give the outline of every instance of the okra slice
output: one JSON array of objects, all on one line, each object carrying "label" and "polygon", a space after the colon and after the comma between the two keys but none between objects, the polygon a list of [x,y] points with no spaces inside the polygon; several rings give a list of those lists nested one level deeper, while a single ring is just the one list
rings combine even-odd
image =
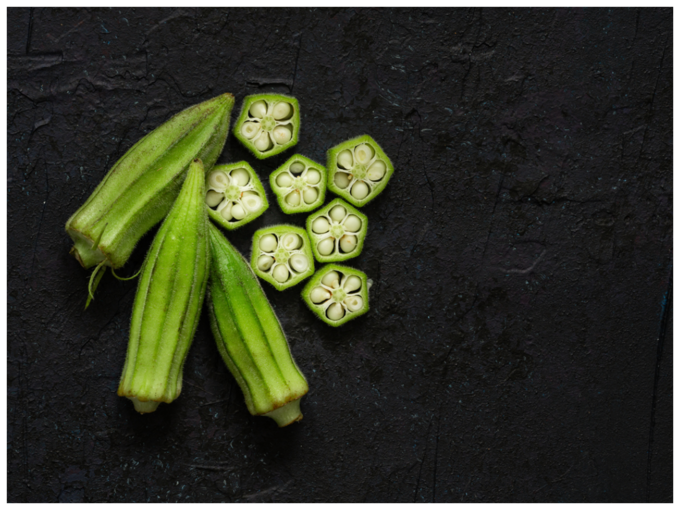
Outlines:
[{"label": "okra slice", "polygon": [[330,326],[337,327],[369,311],[368,290],[369,284],[365,273],[359,270],[342,265],[328,264],[320,269],[305,286],[302,292],[302,298],[311,310],[323,321]]},{"label": "okra slice", "polygon": [[234,135],[259,159],[264,159],[276,155],[297,144],[300,126],[300,114],[298,100],[288,96],[277,94],[259,94],[244,97],[242,109],[233,131]]},{"label": "okra slice", "polygon": [[211,219],[228,230],[234,230],[260,216],[269,206],[264,189],[257,175],[251,166],[245,161],[232,164],[215,166],[207,176],[206,183],[206,194],[205,199]]},{"label": "okra slice", "polygon": [[258,230],[254,233],[251,257],[251,266],[256,275],[270,283],[278,290],[283,290],[295,285],[314,273],[314,261],[309,239],[306,232],[301,228],[289,225],[278,225]]},{"label": "okra slice", "polygon": [[320,210],[313,213],[307,218],[306,227],[311,243],[312,250],[317,261],[322,262],[340,262],[357,256],[361,253],[367,232],[368,223],[367,216],[340,198],[337,198]]},{"label": "okra slice", "polygon": [[208,243],[208,221],[205,200],[204,169],[200,160],[195,160],[191,165],[178,197],[156,235],[144,262],[133,306],[127,355],[117,394],[129,398],[138,412],[147,413],[155,411],[160,402],[171,403],[181,392],[183,366],[197,326],[206,289],[210,264],[210,255]]},{"label": "okra slice", "polygon": [[208,305],[211,327],[220,354],[243,392],[250,414],[267,416],[275,420],[280,428],[301,419],[300,398],[308,392],[308,385],[293,358],[284,332],[257,278],[244,258],[214,226],[209,226],[212,255],[212,265],[210,277]]},{"label": "okra slice", "polygon": [[278,202],[284,213],[291,214],[311,211],[323,204],[325,198],[326,184],[326,168],[304,156],[296,154],[270,175],[270,183],[272,191],[276,194]]},{"label": "okra slice", "polygon": [[334,193],[344,198],[355,206],[360,207],[374,199],[386,186],[393,173],[394,169],[392,162],[373,138],[368,135],[363,135],[339,144],[328,151],[327,165],[328,175],[328,188]]}]

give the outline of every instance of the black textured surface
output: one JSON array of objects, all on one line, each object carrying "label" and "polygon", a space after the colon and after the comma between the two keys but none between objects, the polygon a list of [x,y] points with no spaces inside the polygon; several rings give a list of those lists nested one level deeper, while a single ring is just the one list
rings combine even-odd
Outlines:
[{"label": "black textured surface", "polygon": [[[303,10],[12,9],[8,10],[8,496],[13,501],[672,501],[672,343],[670,318],[672,215],[672,13],[671,9]],[[365,208],[371,226],[362,255],[351,262],[374,279],[370,313],[334,331],[315,318],[298,297],[302,285],[281,293],[264,284],[310,386],[301,423],[279,430],[271,420],[249,416],[239,390],[218,355],[204,314],[185,368],[185,385],[179,400],[143,417],[115,393],[124,358],[135,283],[104,277],[92,307],[84,313],[87,274],[68,253],[71,244],[62,227],[114,163],[138,139],[180,109],[227,91],[238,97],[269,90],[293,94],[301,103],[302,131],[296,151],[323,163],[326,148],[364,132],[371,134],[392,158],[397,171],[385,192]],[[271,197],[273,205],[260,219],[227,237],[245,254],[254,229],[286,220],[302,226],[306,215],[285,217]],[[220,162],[249,160],[264,180],[292,151],[259,163],[230,136]],[[147,235],[122,273],[131,275],[140,264],[152,237]]]}]

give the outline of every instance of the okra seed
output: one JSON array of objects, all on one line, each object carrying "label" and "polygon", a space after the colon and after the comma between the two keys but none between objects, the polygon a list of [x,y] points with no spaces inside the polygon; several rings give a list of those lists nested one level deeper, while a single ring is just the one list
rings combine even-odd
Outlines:
[{"label": "okra seed", "polygon": [[287,143],[292,138],[292,134],[291,129],[287,126],[278,126],[272,132],[273,136],[277,143],[281,145]]},{"label": "okra seed", "polygon": [[318,286],[312,290],[310,297],[313,303],[318,304],[328,300],[331,296],[331,293],[322,287]]},{"label": "okra seed", "polygon": [[309,262],[306,256],[299,253],[294,255],[289,259],[289,263],[292,268],[299,273],[304,272],[309,266]]},{"label": "okra seed", "polygon": [[359,163],[365,164],[369,162],[372,158],[375,152],[371,146],[367,144],[361,144],[355,148],[355,156]]},{"label": "okra seed", "polygon": [[278,244],[277,238],[272,234],[267,234],[260,239],[259,243],[259,247],[265,252],[273,252],[276,248]]},{"label": "okra seed", "polygon": [[330,255],[333,251],[335,246],[333,239],[329,237],[325,239],[318,243],[317,248],[319,253],[324,256]]},{"label": "okra seed", "polygon": [[274,262],[274,260],[271,256],[263,255],[258,258],[258,268],[263,271],[268,271]]},{"label": "okra seed", "polygon": [[306,175],[306,179],[307,183],[312,185],[317,184],[320,182],[321,178],[321,173],[314,169],[309,169]]},{"label": "okra seed", "polygon": [[322,278],[321,282],[326,286],[332,288],[337,288],[339,283],[339,273],[336,271],[331,271]]},{"label": "okra seed", "polygon": [[262,119],[266,115],[267,111],[267,106],[265,102],[260,100],[252,104],[249,110],[250,114],[254,117]]},{"label": "okra seed", "polygon": [[228,201],[224,208],[221,209],[220,213],[223,218],[228,221],[232,220],[232,215],[231,211],[233,203]]},{"label": "okra seed", "polygon": [[289,173],[286,172],[279,174],[276,179],[276,181],[277,185],[283,188],[285,188],[290,187],[293,181],[293,180]]},{"label": "okra seed", "polygon": [[355,198],[359,200],[363,199],[367,196],[369,192],[369,188],[367,184],[361,181],[355,183],[351,190],[351,195]]},{"label": "okra seed", "polygon": [[255,140],[254,144],[257,149],[262,152],[266,151],[270,148],[271,144],[271,140],[268,133],[261,133],[259,137]]},{"label": "okra seed", "polygon": [[337,303],[333,303],[328,307],[327,311],[327,315],[329,319],[334,320],[338,320],[344,317],[345,311],[341,304]]},{"label": "okra seed", "polygon": [[251,191],[243,192],[242,203],[249,212],[255,212],[259,210],[262,205],[262,201],[259,195],[255,192]]},{"label": "okra seed", "polygon": [[343,150],[338,156],[338,166],[345,169],[349,169],[353,167],[353,158],[351,152],[348,150]]},{"label": "okra seed", "polygon": [[357,243],[356,236],[350,235],[344,235],[340,240],[340,247],[343,252],[348,253],[352,251],[356,248]]},{"label": "okra seed", "polygon": [[306,188],[303,192],[303,198],[305,203],[310,204],[314,202],[318,197],[318,192],[316,189],[312,188]]},{"label": "okra seed", "polygon": [[290,165],[289,170],[294,174],[298,174],[303,172],[305,168],[304,164],[296,161]]},{"label": "okra seed", "polygon": [[346,215],[347,213],[346,209],[340,205],[337,205],[331,209],[330,214],[329,214],[332,219],[337,222],[341,221]]},{"label": "okra seed", "polygon": [[286,196],[286,203],[289,205],[294,207],[299,205],[300,203],[300,195],[299,191],[295,190]]},{"label": "okra seed", "polygon": [[363,299],[359,296],[350,296],[344,300],[344,303],[350,311],[354,312],[362,308],[363,304]]},{"label": "okra seed", "polygon": [[329,231],[330,225],[328,221],[325,217],[322,216],[315,219],[312,224],[312,231],[318,234],[323,234]]},{"label": "okra seed", "polygon": [[225,172],[218,170],[212,172],[209,176],[209,186],[217,190],[223,190],[230,184],[230,179]]},{"label": "okra seed", "polygon": [[282,264],[278,264],[274,269],[273,274],[274,279],[279,282],[283,283],[289,279],[289,272],[286,266]]},{"label": "okra seed", "polygon": [[246,216],[246,212],[242,205],[238,204],[234,204],[231,209],[231,213],[233,217],[236,220],[240,220],[242,219]]},{"label": "okra seed", "polygon": [[302,238],[297,234],[290,233],[285,235],[282,239],[282,243],[285,248],[289,250],[294,250],[299,248],[302,244]]},{"label": "okra seed", "polygon": [[277,104],[276,105],[273,110],[273,117],[277,120],[282,120],[288,118],[292,113],[292,108],[290,104],[286,102],[282,101]]},{"label": "okra seed", "polygon": [[346,292],[350,293],[356,291],[360,289],[362,284],[360,278],[354,275],[350,275],[345,281],[343,287]]},{"label": "okra seed", "polygon": [[250,176],[248,172],[244,168],[240,168],[232,171],[231,173],[231,177],[234,182],[237,186],[245,186],[250,180]]},{"label": "okra seed", "polygon": [[206,195],[206,202],[209,207],[216,207],[224,199],[224,194],[211,190],[209,190]]},{"label": "okra seed", "polygon": [[362,223],[360,219],[355,215],[351,214],[346,217],[344,222],[344,226],[346,231],[353,232],[357,232],[361,229]]},{"label": "okra seed", "polygon": [[335,183],[339,188],[344,189],[349,185],[350,181],[350,180],[347,174],[343,172],[337,172],[334,177],[334,181]]},{"label": "okra seed", "polygon": [[374,181],[378,181],[384,177],[386,171],[386,167],[383,161],[377,160],[379,161],[374,162],[368,170],[368,174],[367,175],[370,180]]},{"label": "okra seed", "polygon": [[251,139],[256,136],[260,129],[260,124],[255,122],[245,122],[241,128],[241,132],[247,139]]}]

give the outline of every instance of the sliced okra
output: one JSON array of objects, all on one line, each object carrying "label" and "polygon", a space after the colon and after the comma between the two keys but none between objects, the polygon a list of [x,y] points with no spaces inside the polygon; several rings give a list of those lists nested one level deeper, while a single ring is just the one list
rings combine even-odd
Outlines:
[{"label": "sliced okra", "polygon": [[367,134],[339,144],[328,151],[327,165],[328,175],[328,188],[334,193],[344,198],[355,206],[360,207],[374,199],[386,186],[394,171],[393,164],[381,148],[373,138]]},{"label": "sliced okra", "polygon": [[283,290],[295,285],[314,273],[314,261],[307,233],[301,228],[289,225],[278,225],[259,230],[254,233],[251,260],[251,266],[256,274],[279,290]]},{"label": "sliced okra", "polygon": [[234,128],[234,135],[259,159],[264,159],[276,155],[293,146],[298,142],[300,123],[299,101],[292,97],[276,94],[259,94],[246,97],[243,102],[242,110]]},{"label": "sliced okra", "polygon": [[321,165],[301,155],[297,154],[293,156],[270,175],[270,183],[272,191],[276,194],[279,205],[285,214],[291,214],[311,211],[323,204],[325,198],[326,184],[326,169]]},{"label": "sliced okra", "polygon": [[359,270],[338,264],[328,264],[319,270],[305,286],[302,292],[302,298],[308,306],[322,321],[331,326],[336,327],[365,313],[369,310],[368,292],[369,284],[365,273]]},{"label": "sliced okra", "polygon": [[367,231],[368,222],[367,217],[342,199],[338,198],[332,201],[326,206],[307,217],[306,228],[310,238],[313,252],[317,262],[340,262],[358,256],[362,250]]},{"label": "sliced okra", "polygon": [[228,230],[233,230],[259,217],[269,206],[264,189],[257,175],[251,166],[245,161],[232,164],[215,166],[207,176],[206,183],[206,201],[210,217]]}]

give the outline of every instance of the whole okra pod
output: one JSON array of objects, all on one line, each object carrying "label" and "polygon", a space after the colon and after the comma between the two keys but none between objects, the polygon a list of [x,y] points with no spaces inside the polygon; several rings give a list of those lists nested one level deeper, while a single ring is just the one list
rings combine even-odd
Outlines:
[{"label": "whole okra pod", "polygon": [[207,210],[205,206],[205,180],[203,164],[198,158],[192,162],[179,195],[155,237],[144,263],[134,302],[127,355],[117,395],[126,397],[133,401],[136,410],[141,413],[154,412],[160,402],[171,403],[181,392],[183,366],[197,326],[206,289],[210,263]]},{"label": "whole okra pod", "polygon": [[308,384],[292,357],[286,337],[276,316],[249,264],[213,224],[209,225],[212,260],[208,304],[211,326],[220,353],[244,394],[247,407],[251,415],[263,415],[274,419],[280,428],[301,419],[300,398],[308,392]]}]

